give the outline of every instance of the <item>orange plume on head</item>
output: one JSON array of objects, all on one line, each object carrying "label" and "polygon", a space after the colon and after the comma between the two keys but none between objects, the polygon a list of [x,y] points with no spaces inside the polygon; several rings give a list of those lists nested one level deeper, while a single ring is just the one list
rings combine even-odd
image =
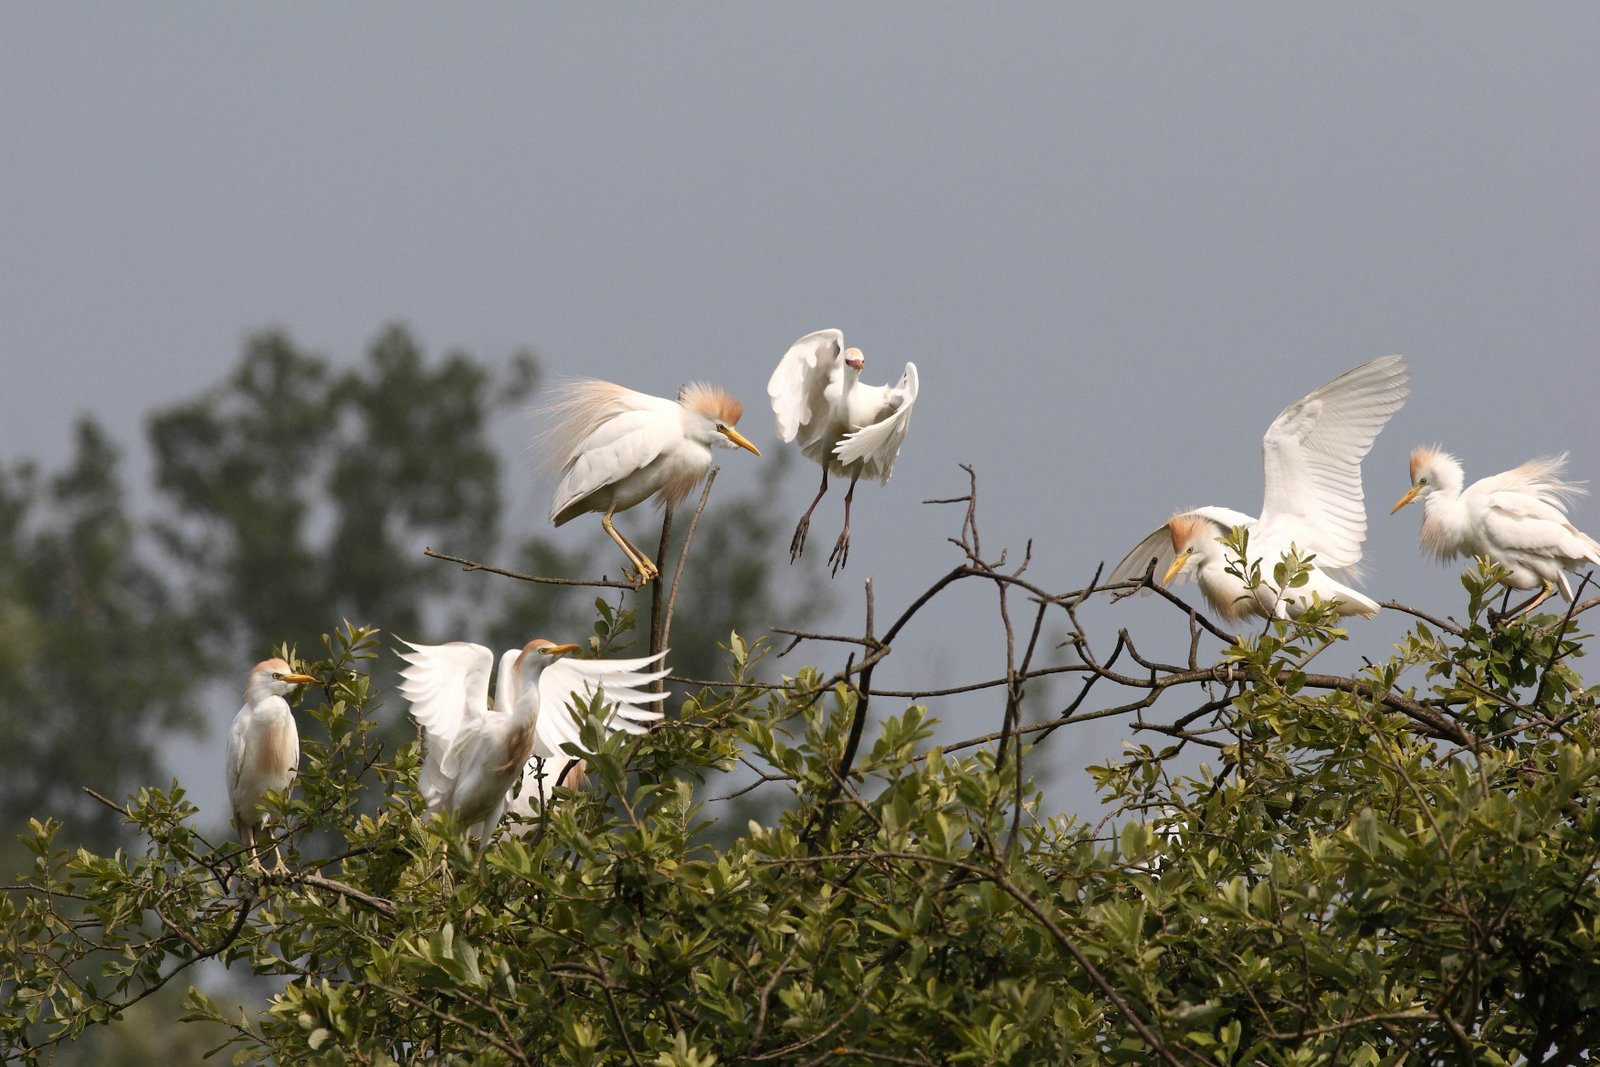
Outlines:
[{"label": "orange plume on head", "polygon": [[1214,538],[1218,536],[1216,524],[1203,516],[1191,512],[1174,515],[1167,523],[1174,550],[1179,552],[1206,536]]},{"label": "orange plume on head", "polygon": [[736,425],[742,416],[743,411],[741,402],[720,387],[703,382],[693,382],[682,387],[678,398],[681,404],[724,425],[731,426]]},{"label": "orange plume on head", "polygon": [[1440,453],[1438,446],[1417,446],[1411,451],[1409,466],[1409,473],[1411,481],[1415,482],[1421,469],[1433,462]]}]

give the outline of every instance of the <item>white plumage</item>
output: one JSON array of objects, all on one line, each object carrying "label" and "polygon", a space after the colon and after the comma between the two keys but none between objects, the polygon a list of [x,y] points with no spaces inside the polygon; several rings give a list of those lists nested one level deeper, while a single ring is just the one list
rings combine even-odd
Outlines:
[{"label": "white plumage", "polygon": [[408,643],[400,690],[426,737],[426,753],[418,784],[429,812],[454,812],[469,833],[478,836],[480,856],[512,799],[510,794],[525,773],[529,775],[513,810],[531,812],[530,789],[546,800],[553,777],[562,772],[567,757],[560,746],[578,741],[578,728],[568,709],[575,695],[588,701],[598,689],[612,708],[606,724],[609,728],[637,734],[662,715],[647,705],[666,696],[643,692],[643,687],[668,672],[643,673],[639,670],[666,655],[626,660],[574,660],[561,657],[577,648],[540,639],[501,655],[493,709],[489,702],[489,676],[495,665],[491,650],[465,641],[431,646]]},{"label": "white plumage", "polygon": [[665,506],[676,506],[704,478],[710,466],[713,446],[744,448],[759,456],[759,449],[734,429],[743,411],[738,401],[721,389],[697,382],[684,387],[676,401],[648,395],[605,381],[583,379],[564,384],[539,416],[552,420],[537,447],[562,476],[549,514],[557,527],[586,512],[602,513],[602,526],[624,554],[641,583],[658,577],[656,564],[625,539],[612,525],[612,514],[632,508],[653,495]]},{"label": "white plumage", "polygon": [[[268,817],[259,807],[270,791],[286,792],[293,783],[298,764],[300,738],[287,698],[296,686],[316,682],[311,676],[293,672],[289,664],[281,658],[270,658],[252,668],[247,681],[244,704],[235,716],[227,739],[225,776],[235,829],[260,866],[259,855],[255,855],[256,833],[267,825]],[[278,868],[284,868],[281,851],[276,849]]]},{"label": "white plumage", "polygon": [[[1327,571],[1351,573],[1359,562],[1367,527],[1360,465],[1384,425],[1402,405],[1409,392],[1409,371],[1403,356],[1392,355],[1373,360],[1334,379],[1285,409],[1270,425],[1263,439],[1264,495],[1260,519],[1223,508],[1203,508],[1181,513],[1141,541],[1111,572],[1110,582],[1138,579],[1153,563],[1164,570],[1163,582],[1194,575],[1212,608],[1231,620],[1248,615],[1287,617],[1299,614],[1314,596],[1342,601],[1341,614],[1374,615],[1378,604],[1334,579]],[[1263,583],[1252,598],[1239,578],[1226,573],[1226,552],[1216,540],[1237,525],[1248,530],[1251,562],[1260,561]],[[1307,586],[1280,592],[1271,582],[1273,567],[1291,548],[1316,557]]]},{"label": "white plumage", "polygon": [[1600,542],[1579,530],[1566,518],[1566,497],[1583,493],[1583,487],[1560,478],[1567,455],[1537,458],[1505,472],[1483,478],[1463,490],[1464,470],[1456,458],[1438,448],[1420,447],[1411,453],[1411,487],[1392,509],[1392,514],[1419,497],[1425,509],[1420,538],[1423,550],[1445,561],[1461,555],[1482,556],[1506,569],[1505,585],[1518,590],[1540,589],[1540,593],[1518,608],[1517,613],[1530,612],[1558,590],[1570,601],[1574,597],[1565,572],[1587,564],[1600,565]]},{"label": "white plumage", "polygon": [[798,441],[804,455],[823,466],[822,487],[798,523],[791,544],[791,562],[802,553],[812,513],[826,491],[829,474],[852,479],[845,498],[845,526],[828,560],[835,573],[847,560],[850,538],[850,509],[856,482],[863,476],[887,483],[906,435],[919,387],[918,371],[909,361],[895,386],[869,386],[858,382],[866,360],[858,348],[845,349],[841,330],[827,329],[805,335],[791,346],[768,380],[768,393],[775,414],[777,434],[783,442]]}]

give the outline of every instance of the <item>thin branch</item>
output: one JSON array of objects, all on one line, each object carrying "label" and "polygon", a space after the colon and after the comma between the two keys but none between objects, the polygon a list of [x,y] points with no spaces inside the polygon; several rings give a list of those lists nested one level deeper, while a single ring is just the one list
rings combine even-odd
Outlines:
[{"label": "thin branch", "polygon": [[598,587],[638,590],[642,583],[604,579],[581,579],[534,576],[434,551],[430,546],[424,550],[424,555],[432,558],[459,564],[468,572],[482,571],[529,582],[563,586]]}]

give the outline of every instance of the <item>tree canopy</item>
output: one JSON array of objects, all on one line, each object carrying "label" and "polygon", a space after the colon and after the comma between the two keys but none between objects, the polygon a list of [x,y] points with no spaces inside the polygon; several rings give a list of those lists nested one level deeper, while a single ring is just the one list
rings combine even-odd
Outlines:
[{"label": "tree canopy", "polygon": [[[0,1027],[7,1051],[32,1058],[212,959],[284,982],[254,1006],[191,990],[189,1016],[222,1029],[239,1062],[442,1062],[706,1065],[721,1063],[1561,1064],[1586,1062],[1596,1042],[1600,741],[1594,696],[1573,665],[1586,649],[1581,623],[1600,597],[1527,619],[1490,619],[1495,572],[1481,568],[1465,576],[1466,603],[1448,618],[1421,612],[1405,641],[1352,675],[1314,673],[1310,658],[1329,645],[1359,640],[1325,607],[1236,636],[1158,587],[1192,629],[1186,648],[1166,653],[1084,630],[1077,610],[1088,598],[1124,595],[1149,580],[1054,593],[979,550],[972,493],[952,569],[907,605],[875,605],[859,638],[807,637],[816,664],[769,683],[756,673],[767,646],[729,635],[718,684],[686,690],[669,720],[640,738],[603,734],[600,705],[581,710],[593,785],[565,791],[531,823],[505,825],[481,864],[454,824],[425,816],[415,788],[416,746],[389,753],[373,743],[375,716],[395,713],[362,665],[386,640],[363,626],[332,633],[306,668],[320,680],[304,709],[327,733],[306,745],[300,783],[279,809],[289,874],[259,877],[245,868],[237,844],[202,836],[184,797],[146,788],[121,807],[143,843],[111,857],[62,847],[46,819],[29,836],[35,867],[0,912],[5,957],[17,961]],[[871,677],[913,618],[952,585],[991,586],[1006,675],[971,685],[992,698],[993,732],[934,746],[926,706],[939,693],[877,691]],[[1030,755],[1088,720],[1123,715],[1134,738],[1121,758],[1092,769],[1106,806],[1097,818],[1048,810],[1029,778]],[[1017,713],[1028,686],[1065,674],[1077,688],[1047,721],[1025,725]],[[1055,615],[1070,625],[1070,656],[1050,663],[1039,638]],[[767,805],[743,827],[718,826],[742,793],[763,795]],[[591,652],[604,652],[632,620],[605,612]],[[1273,569],[1277,588],[1304,582],[1305,561],[1288,558]]]}]

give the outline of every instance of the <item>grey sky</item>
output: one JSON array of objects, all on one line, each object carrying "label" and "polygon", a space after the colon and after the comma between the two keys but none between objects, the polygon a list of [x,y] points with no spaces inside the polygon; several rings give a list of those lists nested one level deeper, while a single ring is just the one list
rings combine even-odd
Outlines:
[{"label": "grey sky", "polygon": [[[33,5],[0,7],[0,457],[64,461],[76,412],[94,412],[135,455],[131,475],[145,479],[141,420],[152,407],[194,394],[231,368],[248,331],[281,324],[301,343],[350,359],[385,321],[403,319],[434,352],[460,346],[487,360],[531,346],[553,371],[592,374],[662,393],[704,376],[744,397],[752,439],[774,444],[762,387],[790,340],[832,325],[867,352],[869,381],[893,379],[906,358],[920,366],[924,393],[893,482],[860,490],[851,565],[837,583],[857,627],[860,579],[875,577],[880,615],[895,612],[951,564],[956,513],[917,504],[964,488],[957,461],[979,470],[986,546],[1034,544],[1036,581],[1072,589],[1182,505],[1259,506],[1259,434],[1282,406],[1352,365],[1397,350],[1413,362],[1413,396],[1368,457],[1367,592],[1443,612],[1461,608],[1456,576],[1417,555],[1415,513],[1389,518],[1413,443],[1440,441],[1480,477],[1542,452],[1571,449],[1574,477],[1600,477],[1594,398],[1600,352],[1600,12],[1591,5],[474,5]],[[881,683],[989,677],[1001,663],[993,626],[969,621],[993,596],[971,591],[906,635],[911,647]],[[1175,634],[1152,604],[1129,602],[1090,612],[1102,640],[1123,624]],[[1356,623],[1353,654],[1383,655],[1401,620]],[[818,508],[811,547],[826,554],[841,516],[837,496]],[[542,523],[549,491],[530,472],[517,522]],[[1108,752],[1124,734],[1115,724],[1053,745]],[[979,717],[972,734],[994,725],[986,701],[935,706],[944,718]],[[755,460],[741,453],[722,463],[727,486],[747,488]],[[796,518],[815,488],[807,466],[781,506]],[[1600,529],[1600,504],[1583,502],[1578,524]],[[574,541],[601,535],[578,522],[557,534]]]}]

